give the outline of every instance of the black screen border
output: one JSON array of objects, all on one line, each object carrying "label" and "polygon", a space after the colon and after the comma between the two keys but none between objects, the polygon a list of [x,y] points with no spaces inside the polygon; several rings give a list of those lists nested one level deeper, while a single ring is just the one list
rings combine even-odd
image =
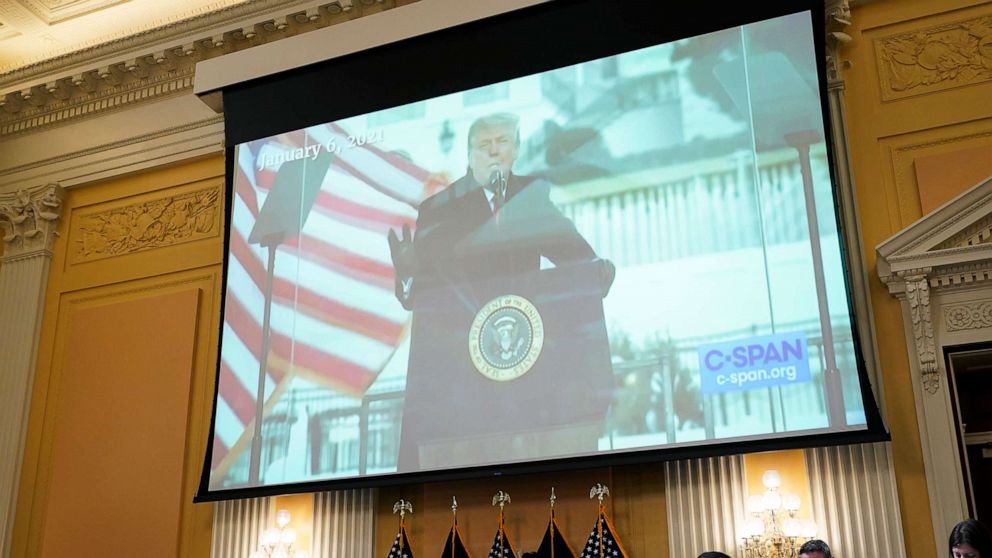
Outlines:
[{"label": "black screen border", "polygon": [[[218,392],[215,388],[209,435],[199,487],[193,502],[203,502],[352,488],[378,487],[617,466],[755,452],[888,441],[892,439],[884,425],[867,372],[858,321],[853,302],[850,257],[858,257],[848,248],[837,188],[833,135],[826,90],[824,5],[822,0],[771,0],[755,4],[717,7],[708,3],[662,3],[651,0],[608,2],[595,0],[549,2],[392,43],[236,85],[223,90],[225,122],[226,226],[230,232],[233,201],[233,170],[236,144],[363,114],[659,44],[781,16],[804,12],[811,12],[821,107],[849,313],[852,317],[853,340],[867,428],[847,431],[806,431],[797,435],[664,448],[615,450],[610,453],[497,465],[319,480],[217,490],[209,489]],[[221,317],[225,310],[230,234],[225,235],[222,277]],[[327,97],[327,91],[350,93],[330,103],[286,103],[287,91],[295,98],[317,99]],[[479,55],[474,66],[464,69],[465,52]],[[221,354],[218,349],[214,386],[219,386]],[[218,341],[224,327],[221,319]]]}]

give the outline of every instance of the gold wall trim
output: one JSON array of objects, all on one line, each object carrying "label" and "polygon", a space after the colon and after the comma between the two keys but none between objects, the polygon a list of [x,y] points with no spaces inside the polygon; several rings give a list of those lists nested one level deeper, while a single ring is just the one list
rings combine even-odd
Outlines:
[{"label": "gold wall trim", "polygon": [[879,73],[883,101],[892,101],[923,94],[992,81],[992,15],[988,15],[909,31],[877,39],[874,46]]},{"label": "gold wall trim", "polygon": [[220,186],[212,186],[207,188],[157,198],[110,209],[82,211],[74,217],[70,233],[70,264],[76,264],[215,237],[220,234]]},{"label": "gold wall trim", "polygon": [[49,284],[45,320],[50,322],[43,330],[42,346],[39,351],[38,369],[32,401],[32,410],[19,493],[11,556],[40,556],[45,527],[44,522],[53,471],[58,465],[53,458],[55,426],[59,419],[52,411],[57,405],[65,362],[69,320],[75,312],[91,307],[117,303],[194,288],[200,292],[190,384],[190,408],[188,417],[186,453],[184,457],[183,488],[180,523],[179,542],[180,556],[205,556],[209,551],[209,526],[213,512],[213,506],[191,503],[200,476],[197,467],[188,465],[202,462],[202,451],[206,446],[212,406],[212,391],[216,353],[217,305],[221,276],[219,265],[208,269],[178,270],[160,275],[140,277],[123,283],[99,285],[79,291],[70,292]]},{"label": "gold wall trim", "polygon": [[891,145],[891,167],[893,174],[895,194],[897,199],[900,219],[899,226],[904,227],[920,218],[922,213],[914,162],[917,158],[942,152],[963,149],[988,142],[992,135],[992,120],[981,120],[950,126],[946,129],[942,128],[938,131],[925,131],[909,134],[910,137],[903,140],[894,140],[882,141]]},{"label": "gold wall trim", "polygon": [[[203,120],[133,137],[118,141],[99,145],[83,150],[66,153],[25,164],[0,170],[0,177],[33,169],[47,167],[54,164],[91,155],[95,155],[119,148],[126,147],[196,129],[223,123],[223,115],[216,115]],[[99,161],[103,162],[112,161],[119,157],[112,156]],[[185,138],[174,143],[183,144],[188,143],[189,139]],[[65,170],[72,170],[79,167],[65,167]],[[175,145],[169,142],[168,146]],[[89,162],[86,166],[93,164]]]}]

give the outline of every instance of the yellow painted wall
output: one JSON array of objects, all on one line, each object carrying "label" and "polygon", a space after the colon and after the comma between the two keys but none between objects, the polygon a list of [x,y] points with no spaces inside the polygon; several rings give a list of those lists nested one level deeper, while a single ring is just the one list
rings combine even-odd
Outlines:
[{"label": "yellow painted wall", "polygon": [[51,267],[17,504],[12,556],[209,556],[213,505],[192,503],[207,441],[215,371],[223,240],[223,159],[214,157],[68,191]]},{"label": "yellow painted wall", "polygon": [[273,497],[272,509],[276,512],[280,510],[287,510],[291,515],[291,520],[287,527],[293,529],[297,534],[297,540],[294,547],[298,549],[302,549],[312,556],[309,550],[312,546],[313,538],[313,494],[294,494]]},{"label": "yellow painted wall", "polygon": [[747,495],[761,495],[765,493],[766,489],[763,483],[763,474],[769,470],[774,470],[779,473],[781,481],[779,492],[783,494],[794,494],[800,496],[800,507],[796,514],[797,519],[814,519],[811,509],[811,496],[809,479],[803,450],[790,450],[786,451],[750,454],[744,455],[744,467]]},{"label": "yellow painted wall", "polygon": [[892,447],[907,553],[911,558],[934,557],[937,547],[933,539],[927,490],[900,304],[876,277],[874,247],[924,215],[922,197],[929,207],[961,190],[959,185],[942,192],[940,187],[921,192],[915,162],[933,156],[988,146],[992,141],[992,80],[983,65],[978,40],[968,27],[992,15],[992,3],[975,0],[882,0],[854,7],[852,26],[846,29],[853,39],[841,52],[841,58],[851,64],[844,72],[849,143],[860,216],[864,254],[868,267],[888,425],[892,434]]},{"label": "yellow painted wall", "polygon": [[984,180],[992,176],[992,143],[946,153],[941,153],[916,158],[914,163],[921,203],[922,213],[927,214]]}]

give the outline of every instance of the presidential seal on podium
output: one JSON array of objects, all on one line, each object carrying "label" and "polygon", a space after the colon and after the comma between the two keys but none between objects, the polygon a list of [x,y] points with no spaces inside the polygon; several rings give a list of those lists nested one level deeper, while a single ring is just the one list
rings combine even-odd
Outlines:
[{"label": "presidential seal on podium", "polygon": [[544,327],[540,314],[534,304],[519,295],[502,295],[485,304],[476,315],[469,331],[469,355],[476,369],[484,376],[492,380],[503,382],[517,379],[529,371],[540,356],[544,341]]}]

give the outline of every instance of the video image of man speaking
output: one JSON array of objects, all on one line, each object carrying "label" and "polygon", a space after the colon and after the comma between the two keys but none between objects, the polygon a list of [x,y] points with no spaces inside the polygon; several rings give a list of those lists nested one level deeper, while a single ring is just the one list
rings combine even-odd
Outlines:
[{"label": "video image of man speaking", "polygon": [[476,87],[237,144],[234,151],[231,220],[211,472],[212,489],[450,470],[866,428],[858,361],[830,175],[809,16],[794,14]]},{"label": "video image of man speaking", "polygon": [[[552,446],[564,453],[594,452],[612,392],[612,371],[600,299],[608,293],[614,274],[613,264],[601,258],[550,200],[550,182],[513,172],[520,147],[518,117],[506,112],[482,116],[472,122],[467,133],[467,170],[464,176],[420,204],[415,234],[405,227],[401,235],[391,230],[388,237],[396,274],[396,294],[402,305],[414,313],[399,466],[400,470],[497,460],[502,456],[533,459]],[[452,423],[450,416],[463,417]]]}]

